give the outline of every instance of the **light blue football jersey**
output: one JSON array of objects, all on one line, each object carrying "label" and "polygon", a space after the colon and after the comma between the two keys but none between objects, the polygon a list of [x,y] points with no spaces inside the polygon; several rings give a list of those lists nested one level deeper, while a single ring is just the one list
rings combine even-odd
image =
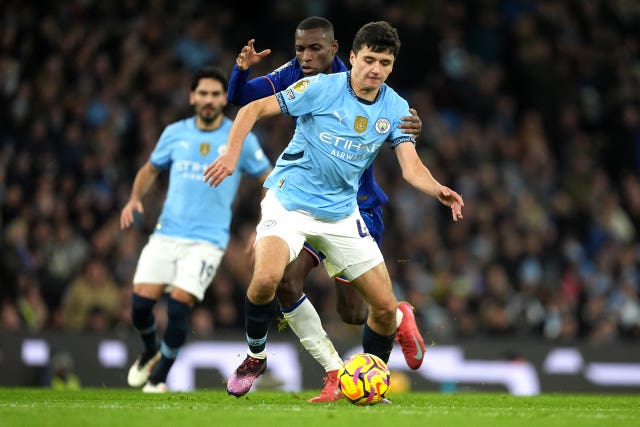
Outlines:
[{"label": "light blue football jersey", "polygon": [[326,75],[320,74],[313,77],[303,78],[276,95],[283,114],[298,116],[295,132],[289,144],[277,160],[275,167],[264,186],[273,190],[283,206],[289,210],[303,210],[320,219],[337,220],[350,215],[357,206],[356,196],[361,174],[372,162],[384,143],[389,143],[392,148],[403,142],[413,142],[410,135],[405,135],[399,127],[403,116],[410,115],[408,103],[386,84],[382,85],[375,101],[371,102],[358,98],[349,83],[350,72]]},{"label": "light blue football jersey", "polygon": [[247,136],[240,155],[236,170],[217,187],[211,187],[203,181],[203,170],[224,151],[232,121],[225,117],[219,127],[212,131],[204,131],[197,128],[195,116],[174,123],[166,127],[151,155],[150,162],[157,168],[169,171],[169,184],[163,208],[158,220],[154,233],[180,238],[210,242],[225,250],[229,239],[232,211],[232,204],[243,173],[257,178],[272,168],[270,162],[263,152],[255,135],[251,133]]}]

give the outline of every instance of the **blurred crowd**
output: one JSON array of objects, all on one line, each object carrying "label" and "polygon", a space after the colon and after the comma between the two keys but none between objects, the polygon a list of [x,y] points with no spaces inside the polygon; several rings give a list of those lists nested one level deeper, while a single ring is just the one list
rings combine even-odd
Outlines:
[{"label": "blurred crowd", "polygon": [[[193,113],[187,102],[191,71],[211,63],[231,71],[237,54],[249,38],[256,38],[256,49],[271,48],[274,52],[255,68],[253,76],[273,70],[293,56],[294,26],[306,16],[319,15],[332,20],[340,46],[339,55],[346,62],[354,32],[365,22],[383,19],[397,27],[403,45],[388,83],[409,100],[424,122],[416,148],[437,179],[461,193],[465,199],[464,220],[453,224],[447,209],[407,186],[391,149],[383,151],[375,163],[377,180],[391,197],[385,208],[384,252],[398,298],[412,302],[427,340],[435,342],[482,336],[512,336],[561,341],[583,341],[596,344],[640,338],[640,3],[633,0],[448,0],[419,1],[345,0],[264,2],[247,14],[246,3],[229,1],[75,0],[38,5],[16,0],[0,2],[0,329],[20,331],[65,330],[90,331],[130,331],[131,279],[140,250],[154,226],[165,191],[162,183],[145,199],[145,217],[135,230],[120,231],[119,217],[137,169],[146,161],[165,125]],[[257,220],[258,202],[255,189],[245,185],[237,196],[232,239],[222,265],[205,298],[192,313],[192,330],[204,336],[226,328],[242,328],[242,304],[251,269],[245,243]],[[354,332],[338,322],[331,282],[321,266],[307,279],[307,290],[333,336]],[[261,122],[255,131],[273,161],[286,144],[293,126],[287,117]]]}]

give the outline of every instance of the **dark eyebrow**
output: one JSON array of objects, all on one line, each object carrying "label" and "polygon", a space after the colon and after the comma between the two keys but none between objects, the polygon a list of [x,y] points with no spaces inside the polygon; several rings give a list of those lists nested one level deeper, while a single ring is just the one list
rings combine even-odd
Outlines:
[{"label": "dark eyebrow", "polygon": [[322,47],[322,44],[320,43],[313,43],[308,45],[296,44],[295,47],[296,49],[313,48],[318,48]]},{"label": "dark eyebrow", "polygon": [[224,92],[220,90],[208,91],[204,89],[200,89],[199,91],[198,89],[198,93],[203,94],[210,93],[214,95],[219,95],[223,93]]}]

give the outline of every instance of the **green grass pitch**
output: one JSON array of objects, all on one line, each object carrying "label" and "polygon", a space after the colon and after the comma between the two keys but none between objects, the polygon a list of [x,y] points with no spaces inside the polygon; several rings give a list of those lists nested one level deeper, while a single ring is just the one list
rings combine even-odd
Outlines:
[{"label": "green grass pitch", "polygon": [[306,401],[315,394],[311,391],[298,393],[267,391],[252,392],[239,399],[228,395],[222,390],[150,395],[129,389],[83,389],[79,391],[59,391],[31,388],[0,388],[0,427],[27,426],[128,426],[158,427],[163,426],[228,426],[241,427],[253,425],[257,427],[280,426],[344,426],[348,427],[379,426],[456,426],[483,427],[513,426],[522,427],[545,426],[640,426],[640,395],[579,395],[549,394],[530,397],[518,397],[503,393],[456,393],[452,394],[417,392],[388,395],[393,402],[390,406],[381,404],[368,407],[357,407],[343,400],[326,404],[311,404]]}]

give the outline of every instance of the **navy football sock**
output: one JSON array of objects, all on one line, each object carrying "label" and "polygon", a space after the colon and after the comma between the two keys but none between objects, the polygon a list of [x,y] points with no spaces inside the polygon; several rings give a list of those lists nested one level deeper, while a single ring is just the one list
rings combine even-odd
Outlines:
[{"label": "navy football sock", "polygon": [[393,346],[395,335],[395,333],[388,336],[381,335],[372,330],[366,322],[363,329],[363,336],[362,340],[364,352],[376,355],[386,363],[388,362]]},{"label": "navy football sock", "polygon": [[145,346],[144,355],[151,358],[157,351],[159,347],[157,341],[155,319],[153,312],[153,308],[156,302],[155,300],[138,295],[134,293],[132,299],[132,324],[138,331]]},{"label": "navy football sock", "polygon": [[169,298],[167,305],[168,318],[167,327],[162,340],[171,348],[180,348],[185,343],[189,328],[189,319],[190,307],[189,305],[171,298]]},{"label": "navy football sock", "polygon": [[268,330],[271,321],[277,310],[277,303],[275,298],[267,304],[261,305],[252,304],[246,296],[245,301],[245,324],[248,344],[251,352],[255,353],[259,353],[265,350]]},{"label": "navy football sock", "polygon": [[176,359],[179,352],[179,348],[171,348],[163,341],[161,345],[161,357],[158,362],[153,369],[149,377],[149,382],[156,384],[167,381],[168,374],[172,366]]},{"label": "navy football sock", "polygon": [[165,382],[169,372],[178,354],[180,349],[184,344],[188,333],[190,306],[172,298],[169,298],[167,306],[168,314],[168,320],[166,329],[161,347],[161,357],[158,363],[154,368],[149,378],[150,382],[154,384]]}]

